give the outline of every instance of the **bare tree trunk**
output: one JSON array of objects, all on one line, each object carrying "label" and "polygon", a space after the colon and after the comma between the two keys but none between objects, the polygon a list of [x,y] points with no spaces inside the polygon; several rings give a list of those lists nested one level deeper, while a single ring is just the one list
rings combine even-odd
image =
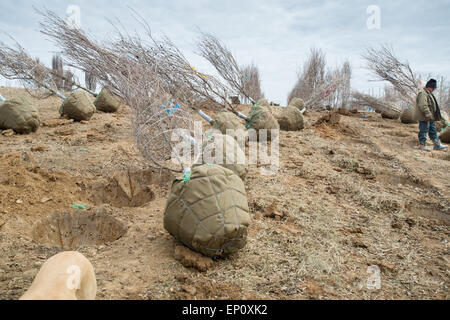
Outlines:
[{"label": "bare tree trunk", "polygon": [[59,55],[55,54],[52,59],[52,66],[53,72],[55,76],[55,84],[57,89],[60,90],[63,88],[63,74],[64,76],[63,63],[62,59]]},{"label": "bare tree trunk", "polygon": [[97,85],[97,80],[94,75],[88,72],[85,72],[85,84],[88,90],[93,91],[93,93],[96,89]]}]

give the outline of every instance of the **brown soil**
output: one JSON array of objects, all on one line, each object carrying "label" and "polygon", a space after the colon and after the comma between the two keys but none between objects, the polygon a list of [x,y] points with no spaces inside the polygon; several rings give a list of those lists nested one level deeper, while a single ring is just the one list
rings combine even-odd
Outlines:
[{"label": "brown soil", "polygon": [[34,225],[32,232],[32,239],[38,243],[54,245],[66,250],[74,250],[84,245],[100,245],[114,242],[125,234],[126,229],[122,223],[110,215],[105,212],[104,207],[99,210],[91,210],[84,212],[80,210],[72,213],[55,214],[46,218]]},{"label": "brown soil", "polygon": [[[89,259],[95,268],[98,287],[97,299],[443,299],[449,299],[449,282],[450,164],[448,151],[421,152],[416,147],[418,126],[401,124],[399,120],[382,119],[379,114],[357,115],[341,115],[338,122],[313,125],[325,114],[309,110],[304,131],[280,133],[280,171],[274,176],[261,175],[258,166],[251,166],[245,183],[252,216],[247,246],[231,257],[213,262],[186,267],[181,263],[191,254],[175,255],[175,247],[180,245],[163,229],[163,213],[172,175],[167,172],[148,169],[134,144],[127,108],[122,108],[117,114],[95,113],[89,122],[75,122],[58,119],[59,98],[37,101],[44,125],[37,132],[26,135],[0,136],[0,299],[17,299],[26,291],[44,261],[61,250],[61,242],[42,241],[32,233],[40,223],[48,236],[66,234],[67,246],[75,247]],[[57,224],[42,222],[53,215],[72,225],[91,218],[91,229],[82,227],[77,238],[72,227],[51,233]],[[368,266],[377,265],[381,271],[381,289],[374,290],[367,288]],[[7,99],[24,92],[18,89],[0,88]],[[75,211],[72,204],[85,204],[89,210]],[[248,106],[240,106],[239,110],[247,114]]]}]

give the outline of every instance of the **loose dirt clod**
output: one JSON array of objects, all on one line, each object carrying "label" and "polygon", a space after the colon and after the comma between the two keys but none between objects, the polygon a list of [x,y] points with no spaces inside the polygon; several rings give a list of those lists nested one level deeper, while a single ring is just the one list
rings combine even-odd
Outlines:
[{"label": "loose dirt clod", "polygon": [[174,252],[174,258],[179,261],[180,261],[183,266],[188,268],[192,267],[202,272],[206,271],[212,267],[214,263],[212,259],[204,256],[196,252],[192,251],[186,247],[180,245],[176,245]]},{"label": "loose dirt clod", "polygon": [[264,216],[272,218],[276,220],[280,220],[286,216],[284,213],[278,211],[277,207],[278,207],[279,202],[280,201],[276,200],[272,202],[272,204],[267,207],[264,213]]}]

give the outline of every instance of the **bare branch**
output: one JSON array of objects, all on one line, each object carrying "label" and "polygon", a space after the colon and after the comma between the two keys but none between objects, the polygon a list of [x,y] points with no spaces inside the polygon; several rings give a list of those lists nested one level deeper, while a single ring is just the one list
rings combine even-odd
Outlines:
[{"label": "bare branch", "polygon": [[392,48],[384,44],[380,49],[368,48],[362,56],[367,61],[367,68],[377,77],[376,81],[388,81],[393,87],[403,98],[403,99],[409,103],[414,103],[416,94],[419,89],[419,82],[417,76],[412,70],[408,62],[401,62],[395,55]]},{"label": "bare branch", "polygon": [[288,96],[288,104],[295,97],[303,99],[307,107],[312,108],[316,108],[321,106],[328,101],[332,105],[338,104],[342,99],[340,96],[341,92],[349,90],[351,74],[351,69],[349,64],[343,66],[342,70],[332,71],[326,72],[326,62],[325,55],[321,49],[312,48],[303,68],[298,74],[298,78],[296,83]]},{"label": "bare branch", "polygon": [[[193,121],[186,109],[192,99],[193,94],[184,80],[189,77],[200,79],[188,66],[187,62],[176,47],[166,38],[160,42],[154,41],[148,28],[148,35],[152,41],[152,45],[145,46],[139,37],[118,31],[115,41],[100,43],[96,42],[93,37],[78,29],[74,29],[67,25],[65,21],[50,11],[40,12],[44,19],[41,23],[41,32],[50,37],[62,50],[62,54],[69,65],[88,72],[97,78],[115,94],[122,98],[133,110],[132,122],[137,146],[142,154],[149,162],[151,166],[179,171],[190,165],[177,152],[176,147],[172,141],[172,136],[176,130],[185,129],[185,133],[180,135],[190,143],[193,130]],[[178,165],[174,165],[170,160],[173,154],[178,161]],[[181,75],[176,73],[184,69]]]},{"label": "bare branch", "polygon": [[373,96],[356,91],[353,91],[352,96],[352,105],[356,108],[366,108],[371,107],[375,110],[381,112],[385,112],[390,113],[395,112],[399,113],[403,110],[396,104],[392,102],[377,98],[373,97]]},{"label": "bare branch", "polygon": [[[240,95],[254,103],[260,98],[261,92],[253,90],[251,86],[245,85],[249,83],[250,75],[256,76],[257,69],[253,66],[249,66],[250,70],[245,71],[240,68],[230,50],[221,43],[219,39],[211,34],[201,32],[201,35],[197,45],[200,55],[213,65],[221,77],[228,85],[229,95]],[[259,80],[259,73],[258,75],[258,79],[255,79],[257,85]]]}]

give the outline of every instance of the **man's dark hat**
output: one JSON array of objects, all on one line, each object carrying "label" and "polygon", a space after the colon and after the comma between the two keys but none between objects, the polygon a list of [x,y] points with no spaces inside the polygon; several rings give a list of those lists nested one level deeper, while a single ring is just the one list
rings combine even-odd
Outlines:
[{"label": "man's dark hat", "polygon": [[435,79],[431,79],[427,82],[426,87],[427,88],[431,88],[436,89],[437,87],[437,81]]}]

